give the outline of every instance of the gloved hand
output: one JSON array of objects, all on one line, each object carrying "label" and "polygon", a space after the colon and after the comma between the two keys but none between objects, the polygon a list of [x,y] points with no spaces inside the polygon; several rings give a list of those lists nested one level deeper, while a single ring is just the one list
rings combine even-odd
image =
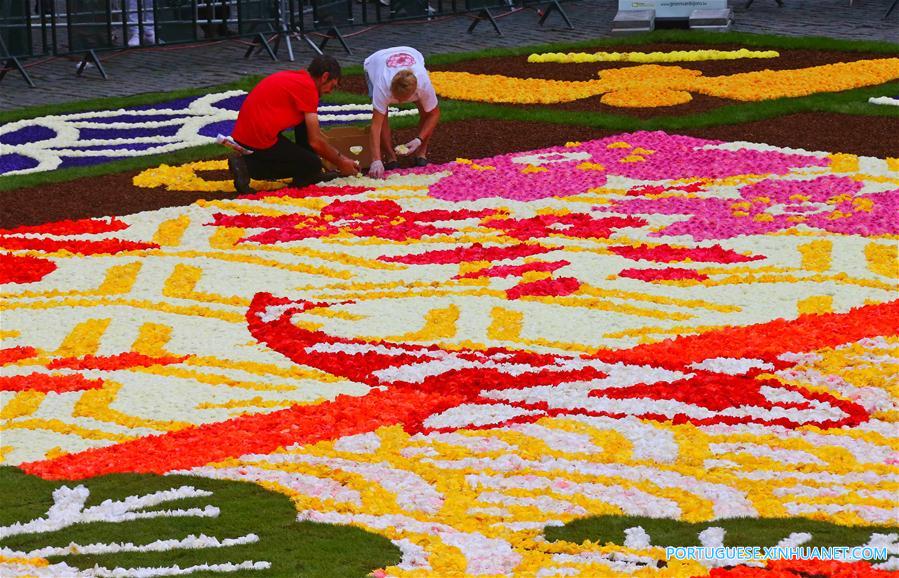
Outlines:
[{"label": "gloved hand", "polygon": [[422,142],[420,138],[416,137],[404,145],[406,149],[405,155],[411,155],[421,146]]},{"label": "gloved hand", "polygon": [[368,176],[372,178],[379,179],[383,178],[385,170],[383,162],[380,160],[376,160],[371,163],[369,169]]}]

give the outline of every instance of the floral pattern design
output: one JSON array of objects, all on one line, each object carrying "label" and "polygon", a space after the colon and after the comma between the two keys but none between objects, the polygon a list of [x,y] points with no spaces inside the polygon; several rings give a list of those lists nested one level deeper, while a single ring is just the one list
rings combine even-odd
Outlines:
[{"label": "floral pattern design", "polygon": [[[671,561],[636,524],[616,543],[545,541],[542,530],[590,515],[649,516],[712,524],[721,518],[812,518],[852,526],[895,525],[897,323],[895,222],[899,167],[891,160],[714,141],[642,131],[593,141],[391,173],[384,181],[356,177],[108,219],[89,219],[0,231],[3,308],[0,394],[4,461],[46,479],[86,479],[117,472],[174,473],[257,483],[291,497],[300,520],[356,525],[389,538],[402,552],[402,563],[375,571],[375,576],[609,576],[627,573],[665,578],[762,574],[878,575],[895,569],[898,559],[842,565],[794,562],[720,569],[698,561]],[[48,561],[3,558],[0,568],[34,572]],[[870,542],[895,550],[894,534],[874,534]]]}]

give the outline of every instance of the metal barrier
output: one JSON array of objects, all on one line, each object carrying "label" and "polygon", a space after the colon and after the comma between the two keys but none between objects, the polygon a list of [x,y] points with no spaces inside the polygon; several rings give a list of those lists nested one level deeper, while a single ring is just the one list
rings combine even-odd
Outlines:
[{"label": "metal barrier", "polygon": [[384,24],[405,21],[428,21],[443,17],[461,15],[467,16],[473,20],[467,31],[471,34],[481,21],[488,21],[498,35],[503,35],[497,20],[511,13],[526,9],[535,9],[539,17],[538,24],[542,26],[552,12],[558,11],[568,28],[574,28],[558,0],[290,0],[292,15],[297,9],[297,4],[313,14],[311,25],[292,29],[301,34],[305,40],[315,47],[306,35],[311,34],[319,36],[323,39],[316,47],[320,52],[331,39],[338,40],[346,52],[352,53],[346,41],[347,35],[341,31],[349,28]]},{"label": "metal barrier", "polygon": [[[76,74],[81,75],[90,63],[107,79],[100,56],[104,52],[135,47],[199,42],[226,37],[252,39],[245,56],[264,50],[274,60],[283,42],[286,46],[289,60],[294,60],[291,38],[298,38],[306,42],[311,49],[320,54],[330,40],[337,40],[347,53],[351,53],[344,29],[404,21],[426,20],[463,14],[474,19],[467,32],[472,33],[479,22],[488,20],[498,35],[502,35],[497,19],[519,10],[541,6],[539,22],[541,26],[552,11],[558,10],[567,25],[574,28],[557,0],[0,0],[0,61],[4,62],[0,80],[10,71],[17,71],[33,87],[33,82],[21,60],[34,57],[81,55]],[[312,40],[312,35],[322,38],[318,45]]]},{"label": "metal barrier", "polygon": [[282,3],[289,0],[0,0],[0,59],[4,64],[0,79],[13,70],[18,71],[31,87],[35,86],[21,62],[27,58],[53,56],[78,55],[83,56],[75,72],[81,75],[88,64],[93,64],[104,78],[108,78],[100,58],[102,52],[136,47],[193,43],[224,37],[250,38],[267,50],[272,58],[277,59],[276,52],[269,44],[267,38],[286,30],[282,16]]},{"label": "metal barrier", "polygon": [[500,9],[506,6],[511,9],[513,7],[511,3],[507,4],[506,0],[465,0],[467,10],[478,11],[468,30],[469,33],[473,32],[477,25],[483,21],[488,21],[492,26],[498,35],[502,35],[495,16],[491,9],[495,10]]},{"label": "metal barrier", "polygon": [[4,59],[3,69],[0,73],[0,81],[11,70],[17,70],[31,87],[35,86],[27,72],[20,62],[20,58],[30,57],[34,55],[28,0],[11,0],[0,4],[0,58]]}]

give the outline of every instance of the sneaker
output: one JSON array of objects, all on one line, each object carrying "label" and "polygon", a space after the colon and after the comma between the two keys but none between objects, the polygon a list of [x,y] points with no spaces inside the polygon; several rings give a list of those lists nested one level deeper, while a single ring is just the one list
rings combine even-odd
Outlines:
[{"label": "sneaker", "polygon": [[249,194],[255,192],[250,186],[250,178],[245,159],[241,156],[228,158],[228,164],[229,170],[233,177],[233,182],[236,192],[240,194]]},{"label": "sneaker", "polygon": [[414,163],[415,167],[424,167],[428,165],[429,163],[428,159],[424,157],[416,157]]}]

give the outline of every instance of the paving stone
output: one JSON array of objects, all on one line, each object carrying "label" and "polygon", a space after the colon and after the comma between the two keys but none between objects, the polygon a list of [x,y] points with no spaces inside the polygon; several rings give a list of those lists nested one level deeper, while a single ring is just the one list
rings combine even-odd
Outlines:
[{"label": "paving stone", "polygon": [[[75,73],[77,62],[64,58],[24,61],[37,87],[30,90],[18,74],[11,72],[0,82],[0,110],[89,99],[210,86],[238,80],[249,74],[263,75],[279,70],[304,67],[314,54],[304,41],[293,39],[296,62],[287,61],[285,47],[281,47],[279,61],[272,61],[263,51],[245,59],[247,40],[231,40],[201,44],[168,46],[101,53],[103,64],[110,78],[103,81],[96,69],[88,68],[80,78]],[[510,47],[564,41],[578,41],[609,36],[617,4],[609,0],[573,0],[562,5],[577,28],[569,31],[558,14],[551,14],[543,27],[538,25],[539,16],[532,7],[506,15],[500,10],[498,22],[504,36],[497,35],[488,22],[481,22],[471,35],[465,32],[472,20],[461,15],[414,23],[399,23],[343,30],[354,54],[348,56],[334,39],[326,47],[343,65],[360,64],[368,54],[381,48],[398,45],[413,45],[426,55],[500,47]],[[848,0],[784,0],[786,5],[780,8],[774,0],[756,0],[750,9],[744,9],[745,2],[731,2],[735,12],[734,31],[794,36],[826,36],[832,38],[899,42],[899,10],[887,20],[881,18],[893,0],[858,0],[851,7]]]}]

